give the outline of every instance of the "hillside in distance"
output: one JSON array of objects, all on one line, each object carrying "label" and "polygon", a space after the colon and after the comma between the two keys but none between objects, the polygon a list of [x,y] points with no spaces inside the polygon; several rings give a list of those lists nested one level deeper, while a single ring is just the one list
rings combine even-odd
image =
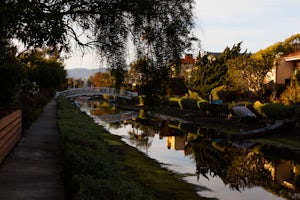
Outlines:
[{"label": "hillside in distance", "polygon": [[[92,74],[92,77],[95,73],[99,72],[99,69],[94,69],[79,68],[76,68],[72,69],[66,69],[67,73],[67,77],[69,78],[80,79],[78,78],[84,79],[88,79]],[[107,70],[105,69],[100,69],[103,73],[104,72]]]}]

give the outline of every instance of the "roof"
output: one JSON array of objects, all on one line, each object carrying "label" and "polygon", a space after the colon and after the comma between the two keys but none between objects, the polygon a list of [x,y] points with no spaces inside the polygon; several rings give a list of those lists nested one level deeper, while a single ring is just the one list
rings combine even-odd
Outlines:
[{"label": "roof", "polygon": [[289,61],[296,61],[300,60],[300,50],[297,51],[288,55],[284,57],[284,60],[288,62]]},{"label": "roof", "polygon": [[185,56],[182,60],[181,58],[181,64],[195,64],[195,59],[194,59],[192,54],[185,54]]}]

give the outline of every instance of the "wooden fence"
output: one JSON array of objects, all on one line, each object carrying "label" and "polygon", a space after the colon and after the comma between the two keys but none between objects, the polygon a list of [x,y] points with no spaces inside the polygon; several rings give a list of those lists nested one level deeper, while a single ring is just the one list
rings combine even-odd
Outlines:
[{"label": "wooden fence", "polygon": [[21,110],[17,110],[0,119],[0,163],[3,161],[6,156],[11,150],[19,140],[22,134],[22,112]]}]

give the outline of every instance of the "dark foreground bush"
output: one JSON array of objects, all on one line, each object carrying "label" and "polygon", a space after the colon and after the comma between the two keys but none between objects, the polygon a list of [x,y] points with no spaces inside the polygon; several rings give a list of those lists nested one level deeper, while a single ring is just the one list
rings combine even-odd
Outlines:
[{"label": "dark foreground bush", "polygon": [[183,109],[192,110],[197,110],[199,109],[197,105],[198,100],[187,98],[183,98],[181,101],[181,102]]}]

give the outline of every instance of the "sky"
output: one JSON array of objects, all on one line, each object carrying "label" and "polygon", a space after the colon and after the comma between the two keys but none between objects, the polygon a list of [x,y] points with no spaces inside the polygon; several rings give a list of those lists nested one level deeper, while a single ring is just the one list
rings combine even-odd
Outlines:
[{"label": "sky", "polygon": [[[293,35],[300,33],[300,0],[195,0],[196,3],[194,8],[195,22],[194,34],[201,40],[201,50],[211,52],[221,52],[227,47],[231,47],[235,44],[242,42],[242,49],[254,53],[271,45],[277,42],[281,42]],[[75,51],[69,55],[72,56],[65,61],[66,69],[75,68],[98,68],[103,66],[102,62],[98,59],[95,52],[89,52],[83,56],[80,52]],[[198,52],[193,53],[198,55]]]}]

